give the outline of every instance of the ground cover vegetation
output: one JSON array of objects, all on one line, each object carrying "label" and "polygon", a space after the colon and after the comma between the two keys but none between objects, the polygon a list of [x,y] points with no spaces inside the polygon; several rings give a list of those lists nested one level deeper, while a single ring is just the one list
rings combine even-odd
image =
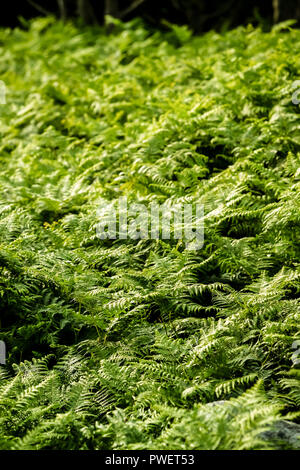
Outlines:
[{"label": "ground cover vegetation", "polygon": [[[169,25],[168,32],[149,31],[138,19],[125,24],[117,19],[111,35],[98,26],[79,27],[47,17],[24,23],[23,28],[0,30],[0,77],[6,87],[6,104],[0,106],[0,286],[1,338],[7,345],[7,364],[0,367],[0,449],[262,449],[297,448],[296,439],[293,445],[266,435],[280,422],[300,423],[300,373],[292,346],[299,338],[299,265],[300,107],[292,103],[293,84],[300,76],[300,33],[286,23],[275,26],[269,33],[248,25],[220,34],[212,31],[195,38],[186,27]],[[203,203],[205,215],[205,243],[199,251],[187,250],[182,240],[101,240],[96,236],[97,212],[100,198],[113,201],[125,195],[131,203]]]}]

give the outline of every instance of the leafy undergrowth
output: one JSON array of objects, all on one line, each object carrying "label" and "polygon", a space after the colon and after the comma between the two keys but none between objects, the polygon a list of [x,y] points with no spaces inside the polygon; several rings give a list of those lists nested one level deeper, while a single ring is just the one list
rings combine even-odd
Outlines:
[{"label": "leafy undergrowth", "polygon": [[[259,449],[286,448],[286,443],[263,439],[263,433],[282,419],[299,422],[300,388],[299,373],[291,345],[299,338],[299,282],[300,160],[299,107],[292,103],[293,84],[300,69],[300,32],[281,24],[268,34],[248,26],[221,35],[211,32],[201,37],[192,37],[186,28],[172,27],[169,32],[149,32],[137,21],[119,25],[109,38],[100,28],[78,29],[72,24],[63,25],[50,18],[35,20],[27,30],[0,30],[0,77],[7,86],[7,104],[0,106],[0,199],[0,283],[1,339],[7,343],[8,363],[0,368],[0,448],[5,449]],[[181,240],[99,240],[96,231],[99,200],[115,201],[122,196],[145,204],[187,202],[205,205],[205,245],[198,251],[187,250]]]}]

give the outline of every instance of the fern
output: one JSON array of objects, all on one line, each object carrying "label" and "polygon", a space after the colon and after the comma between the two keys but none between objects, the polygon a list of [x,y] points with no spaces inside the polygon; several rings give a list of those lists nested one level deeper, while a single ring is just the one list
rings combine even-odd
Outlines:
[{"label": "fern", "polygon": [[[101,28],[84,28],[46,18],[33,20],[26,30],[0,30],[0,77],[7,87],[7,104],[0,107],[0,337],[7,345],[8,358],[0,370],[0,449],[248,449],[294,448],[292,443],[279,442],[267,433],[280,422],[299,422],[299,372],[292,345],[299,337],[299,208],[299,110],[290,100],[300,64],[299,30],[275,28],[268,34],[249,25],[219,34],[211,32],[197,38],[184,27],[170,26],[172,32],[150,32],[139,20],[122,24],[108,37]],[[133,203],[165,205],[168,210],[176,204],[204,204],[205,241],[200,251],[187,250],[183,239],[99,239],[96,230],[101,201],[113,207],[121,196]],[[171,235],[177,229],[172,220]]]}]

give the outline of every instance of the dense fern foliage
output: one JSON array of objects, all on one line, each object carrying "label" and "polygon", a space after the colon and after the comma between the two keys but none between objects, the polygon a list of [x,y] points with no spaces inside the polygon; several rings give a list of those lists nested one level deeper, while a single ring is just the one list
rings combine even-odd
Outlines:
[{"label": "dense fern foliage", "polygon": [[[222,34],[211,32],[201,37],[192,37],[186,28],[170,26],[170,32],[148,32],[140,22],[118,23],[111,37],[98,28],[79,29],[45,18],[15,30],[0,30],[0,77],[7,87],[6,105],[0,105],[0,282],[1,338],[7,344],[7,364],[0,367],[0,449],[263,449],[286,448],[288,444],[263,437],[281,420],[300,422],[300,375],[292,344],[299,338],[300,180],[300,107],[292,103],[293,84],[300,70],[300,32],[281,24],[268,34],[250,26]],[[187,202],[204,204],[206,234],[202,250],[189,251],[181,240],[99,240],[96,231],[99,200],[115,201],[122,196],[146,204]]]}]

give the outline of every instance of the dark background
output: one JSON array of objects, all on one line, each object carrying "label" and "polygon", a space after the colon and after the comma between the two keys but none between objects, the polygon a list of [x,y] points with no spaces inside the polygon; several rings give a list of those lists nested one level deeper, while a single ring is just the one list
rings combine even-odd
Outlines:
[{"label": "dark background", "polygon": [[105,13],[109,13],[113,16],[119,17],[123,20],[129,20],[136,16],[142,17],[147,23],[156,27],[162,27],[162,19],[179,24],[188,24],[193,31],[198,32],[214,29],[231,28],[245,23],[260,24],[267,29],[274,23],[288,19],[296,19],[298,27],[300,23],[300,0],[269,0],[263,1],[251,0],[132,0],[12,0],[5,2],[1,10],[0,25],[13,27],[20,24],[20,17],[27,19],[49,13],[54,14],[65,19],[70,17],[79,18],[86,23],[96,23],[103,24]]}]

